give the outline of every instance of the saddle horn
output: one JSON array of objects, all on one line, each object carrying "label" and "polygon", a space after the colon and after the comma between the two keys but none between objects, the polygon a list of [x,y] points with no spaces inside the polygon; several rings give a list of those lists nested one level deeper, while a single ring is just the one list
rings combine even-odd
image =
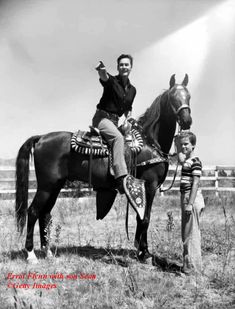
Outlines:
[{"label": "saddle horn", "polygon": [[169,82],[170,86],[170,90],[175,84],[175,74],[173,74],[170,79],[170,84]]},{"label": "saddle horn", "polygon": [[188,83],[189,80],[188,75],[189,74],[185,74],[184,81],[183,79],[182,85],[186,87]]}]

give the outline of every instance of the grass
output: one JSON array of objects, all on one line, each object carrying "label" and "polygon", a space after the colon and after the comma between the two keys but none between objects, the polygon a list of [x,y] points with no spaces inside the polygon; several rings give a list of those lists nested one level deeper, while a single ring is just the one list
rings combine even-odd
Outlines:
[{"label": "grass", "polygon": [[[16,231],[14,219],[14,207],[13,202],[7,201],[2,202],[0,213],[0,267],[1,271],[0,290],[0,308],[30,308],[34,309],[53,308],[174,308],[200,309],[209,308],[235,308],[235,281],[234,277],[235,253],[234,239],[235,233],[234,210],[234,196],[222,195],[218,197],[206,197],[206,208],[201,219],[203,266],[203,272],[201,277],[185,277],[171,265],[182,265],[182,248],[180,232],[180,217],[179,196],[157,197],[154,202],[151,221],[148,234],[149,248],[156,258],[143,265],[137,261],[133,244],[136,224],[134,211],[130,210],[129,223],[130,242],[125,236],[125,208],[126,202],[124,197],[119,197],[111,211],[103,221],[95,221],[95,199],[59,199],[53,210],[53,220],[50,236],[50,241],[54,255],[51,260],[44,258],[40,248],[38,225],[35,229],[35,247],[36,253],[39,258],[39,264],[31,265],[26,263],[23,250],[25,239],[25,234],[20,237]],[[8,273],[19,274],[25,274],[25,279],[7,279]],[[9,282],[16,284],[29,284],[31,288],[8,287]],[[29,273],[44,275],[44,278],[26,278]],[[44,285],[44,288],[32,289],[33,283]]]}]

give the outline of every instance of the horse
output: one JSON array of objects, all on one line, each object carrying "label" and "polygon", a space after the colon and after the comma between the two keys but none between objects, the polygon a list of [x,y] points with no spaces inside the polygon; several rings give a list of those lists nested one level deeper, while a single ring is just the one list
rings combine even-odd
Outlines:
[{"label": "horse", "polygon": [[[108,158],[93,158],[93,164],[90,171],[89,155],[77,153],[71,149],[71,142],[72,132],[61,131],[53,132],[43,135],[35,135],[26,140],[19,150],[16,160],[16,189],[15,212],[18,231],[22,234],[27,219],[27,230],[25,246],[28,260],[35,264],[38,260],[34,252],[33,238],[35,223],[39,219],[39,227],[41,246],[47,256],[52,255],[48,242],[47,233],[51,218],[51,211],[57,199],[59,192],[67,180],[72,181],[77,180],[89,183],[89,174],[91,174],[91,185],[97,188],[97,200],[103,200],[103,206],[99,202],[100,207],[108,207],[104,197],[108,198],[110,205],[109,209],[102,209],[100,219],[106,215],[115,199],[117,192],[112,186],[112,177],[109,173]],[[136,177],[145,181],[146,207],[143,220],[136,216],[137,224],[134,245],[137,249],[139,259],[143,261],[150,255],[148,248],[147,235],[150,219],[152,204],[156,191],[165,180],[169,164],[167,159],[175,134],[177,122],[182,130],[189,130],[192,123],[190,104],[190,94],[187,88],[188,80],[187,73],[180,85],[175,82],[175,74],[170,77],[170,87],[157,97],[150,106],[137,120],[138,125],[141,129],[144,146],[136,158]],[[29,208],[28,203],[29,161],[33,151],[37,188],[36,193]],[[159,152],[163,158],[159,161]]]}]

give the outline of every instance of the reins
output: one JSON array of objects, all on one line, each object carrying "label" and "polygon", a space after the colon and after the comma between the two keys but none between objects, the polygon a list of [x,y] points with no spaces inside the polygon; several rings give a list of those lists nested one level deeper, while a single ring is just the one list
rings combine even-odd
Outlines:
[{"label": "reins", "polygon": [[160,187],[159,190],[161,193],[168,191],[173,187],[177,173],[179,164],[179,160],[177,160],[176,168],[174,174],[172,182],[169,187],[165,188]]},{"label": "reins", "polygon": [[[163,193],[170,190],[173,186],[177,175],[179,164],[179,159],[177,154],[177,159],[176,167],[172,181],[170,185],[168,185],[170,186],[166,188],[162,188],[162,184],[159,189],[160,193]],[[181,129],[179,125],[178,131],[178,135],[181,131]],[[175,144],[175,148],[176,154],[177,152],[176,145]]]}]

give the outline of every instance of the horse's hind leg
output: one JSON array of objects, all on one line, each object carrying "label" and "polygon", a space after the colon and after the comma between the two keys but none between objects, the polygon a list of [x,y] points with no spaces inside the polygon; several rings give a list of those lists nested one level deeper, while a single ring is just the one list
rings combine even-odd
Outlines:
[{"label": "horse's hind leg", "polygon": [[[37,221],[42,213],[43,210],[47,209],[48,202],[50,201],[51,196],[51,192],[49,192],[42,190],[38,189],[34,198],[28,210],[28,211],[27,234],[25,247],[27,251],[28,255],[28,260],[33,263],[37,263],[37,259],[34,253],[33,248],[34,247],[33,243],[34,229],[36,221]],[[53,207],[50,207],[50,211],[51,209]]]},{"label": "horse's hind leg", "polygon": [[47,257],[51,257],[52,253],[49,247],[50,243],[50,236],[52,220],[52,217],[50,213],[55,203],[59,193],[60,189],[61,188],[59,188],[52,193],[47,203],[47,207],[43,209],[42,210],[39,216],[39,225],[40,233],[41,247],[44,252],[45,252],[46,256]]},{"label": "horse's hind leg", "polygon": [[39,217],[39,227],[40,233],[41,249],[46,253],[44,254],[48,257],[51,257],[52,255],[52,254],[49,248],[50,236],[52,220],[52,216],[51,216],[50,212],[48,212],[41,214]]}]

